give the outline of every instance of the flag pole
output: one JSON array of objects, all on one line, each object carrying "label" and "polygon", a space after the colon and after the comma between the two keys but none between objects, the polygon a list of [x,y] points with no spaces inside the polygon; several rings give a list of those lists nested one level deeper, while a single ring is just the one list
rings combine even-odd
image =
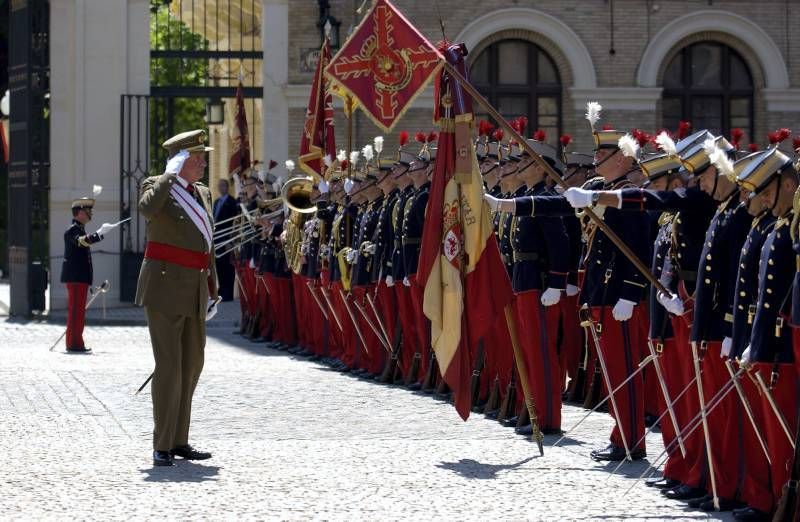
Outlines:
[{"label": "flag pole", "polygon": [[[442,58],[441,62],[445,70],[457,80],[468,94],[484,108],[487,112],[520,146],[539,166],[543,168],[549,178],[559,186],[566,189],[567,185],[551,166],[537,154],[527,142],[477,90],[458,70]],[[638,270],[654,287],[658,291],[669,295],[671,294],[651,271],[608,225],[588,207],[583,211]]]},{"label": "flag pole", "polygon": [[522,386],[526,406],[532,428],[532,439],[537,443],[540,454],[543,456],[543,435],[539,426],[537,413],[535,405],[529,389],[527,370],[521,349],[518,341],[516,324],[512,312],[510,304],[504,307],[505,318],[508,330],[520,379]]}]

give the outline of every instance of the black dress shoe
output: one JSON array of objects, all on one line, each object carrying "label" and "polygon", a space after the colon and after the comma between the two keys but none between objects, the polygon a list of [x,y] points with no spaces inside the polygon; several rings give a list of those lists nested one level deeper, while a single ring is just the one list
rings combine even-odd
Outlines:
[{"label": "black dress shoe", "polygon": [[705,494],[705,490],[701,488],[696,488],[683,484],[672,489],[668,489],[662,490],[662,493],[665,497],[676,500],[687,500],[701,497]]},{"label": "black dress shoe", "polygon": [[86,346],[82,346],[80,347],[69,347],[65,350],[69,353],[84,354],[92,352],[91,348],[85,347]]},{"label": "black dress shoe", "polygon": [[485,417],[486,417],[490,419],[496,419],[499,413],[499,410],[492,410],[485,413]]},{"label": "black dress shoe", "polygon": [[518,421],[518,416],[512,416],[514,417],[507,418],[500,422],[505,426],[508,427],[514,427],[517,425]]},{"label": "black dress shoe", "polygon": [[689,507],[697,509],[703,504],[709,502],[713,502],[713,498],[710,494],[705,494],[699,497],[690,499],[686,502]]},{"label": "black dress shoe", "polygon": [[[621,461],[626,459],[627,455],[624,448],[610,445],[604,449],[592,451],[590,455],[593,460],[600,461]],[[636,449],[631,452],[631,460],[640,460],[646,457],[646,452],[641,449]]]},{"label": "black dress shoe", "polygon": [[532,425],[530,424],[526,424],[526,425],[519,427],[515,428],[515,433],[525,436],[531,436],[533,432]]},{"label": "black dress shoe", "polygon": [[157,450],[153,452],[153,466],[175,466],[171,453],[167,451],[159,451]]},{"label": "black dress shoe", "polygon": [[[743,505],[742,503],[737,501],[724,498],[718,498],[719,507],[718,511],[723,512],[732,511],[732,510],[741,508]],[[702,503],[698,506],[702,511],[709,512],[717,511],[716,506],[715,508],[712,497],[707,501]]]},{"label": "black dress shoe", "polygon": [[555,435],[559,436],[564,435],[565,432],[560,428],[540,428],[541,433],[545,435]]},{"label": "black dress shoe", "polygon": [[187,460],[206,460],[211,458],[212,454],[208,452],[204,452],[196,450],[192,446],[187,444],[187,445],[177,447],[171,450],[170,453],[173,457],[180,457]]},{"label": "black dress shoe", "polygon": [[649,480],[644,483],[648,486],[653,487],[659,489],[671,489],[680,486],[680,481],[674,479],[664,478]]},{"label": "black dress shoe", "polygon": [[766,513],[750,507],[747,507],[740,510],[734,511],[733,516],[734,520],[746,522],[766,522],[771,520],[772,518],[770,514]]},{"label": "black dress shoe", "polygon": [[408,385],[408,389],[412,391],[417,391],[421,389],[421,385],[419,382],[415,382]]}]

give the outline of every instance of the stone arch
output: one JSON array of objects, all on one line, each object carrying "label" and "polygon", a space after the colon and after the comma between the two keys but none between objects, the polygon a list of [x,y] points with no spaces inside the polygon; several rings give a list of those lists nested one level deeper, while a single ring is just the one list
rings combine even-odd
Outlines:
[{"label": "stone arch", "polygon": [[678,50],[686,45],[703,40],[714,40],[728,45],[740,52],[750,68],[756,82],[768,88],[777,89],[785,89],[789,87],[789,76],[781,52],[773,40],[760,26],[737,14],[719,10],[703,10],[689,13],[665,25],[650,41],[641,58],[637,74],[637,84],[642,87],[658,87],[665,65]]},{"label": "stone arch", "polygon": [[537,44],[553,58],[559,70],[563,86],[587,89],[595,88],[597,84],[595,68],[588,50],[576,33],[560,20],[543,12],[528,8],[508,8],[491,12],[473,21],[464,28],[454,41],[465,43],[471,55],[477,56],[485,47],[498,40],[509,38],[521,38]]}]

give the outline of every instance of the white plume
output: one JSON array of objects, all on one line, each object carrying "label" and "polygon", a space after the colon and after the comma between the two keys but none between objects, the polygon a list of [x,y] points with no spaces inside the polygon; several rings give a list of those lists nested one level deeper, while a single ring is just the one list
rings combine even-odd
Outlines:
[{"label": "white plume", "polygon": [[340,163],[346,160],[347,158],[347,154],[345,150],[344,149],[340,149],[338,153],[336,158]]},{"label": "white plume", "polygon": [[93,197],[97,198],[101,193],[103,188],[101,185],[93,185],[93,191],[92,189]]},{"label": "white plume", "polygon": [[600,118],[602,107],[598,102],[588,102],[586,106],[586,113],[585,117],[589,122],[592,129],[594,131],[595,125]]},{"label": "white plume", "polygon": [[332,159],[330,154],[326,154],[323,159],[323,163],[324,163],[326,167],[330,167],[332,164]]},{"label": "white plume", "polygon": [[666,131],[662,131],[656,138],[656,142],[659,148],[666,153],[670,155],[676,155],[677,151],[675,143],[673,139],[668,135]]},{"label": "white plume", "polygon": [[350,154],[350,162],[353,166],[354,168],[357,163],[360,155],[359,151],[351,151]]},{"label": "white plume", "polygon": [[707,155],[710,159],[717,149],[716,142],[715,138],[707,138],[703,143],[702,147],[706,155]]},{"label": "white plume", "polygon": [[372,145],[368,144],[363,147],[361,152],[366,161],[368,162],[372,160],[374,156],[374,150]]},{"label": "white plume", "polygon": [[626,134],[618,139],[618,146],[625,157],[638,158],[638,153],[640,148],[638,143],[636,139],[635,140],[631,134]]},{"label": "white plume", "polygon": [[286,170],[290,173],[294,170],[295,166],[295,164],[293,160],[286,160],[285,162],[285,166]]},{"label": "white plume", "polygon": [[374,139],[374,149],[377,154],[381,154],[383,147],[384,140],[383,136],[376,136]]},{"label": "white plume", "polygon": [[[725,152],[714,144],[713,149],[710,154],[708,154],[710,162],[718,169],[718,173],[720,173],[732,180],[735,180],[736,175],[735,173],[734,164]],[[712,140],[707,140],[704,144],[704,150],[708,141],[714,141]]]}]

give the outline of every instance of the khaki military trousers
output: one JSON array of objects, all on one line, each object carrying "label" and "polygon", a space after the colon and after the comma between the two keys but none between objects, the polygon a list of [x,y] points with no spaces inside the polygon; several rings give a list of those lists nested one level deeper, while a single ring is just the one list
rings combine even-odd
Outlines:
[{"label": "khaki military trousers", "polygon": [[206,340],[205,323],[204,317],[193,317],[171,314],[145,307],[155,362],[155,367],[151,389],[154,423],[153,441],[155,450],[166,451],[188,443],[188,434],[191,415],[192,398],[204,364],[204,349]]}]

